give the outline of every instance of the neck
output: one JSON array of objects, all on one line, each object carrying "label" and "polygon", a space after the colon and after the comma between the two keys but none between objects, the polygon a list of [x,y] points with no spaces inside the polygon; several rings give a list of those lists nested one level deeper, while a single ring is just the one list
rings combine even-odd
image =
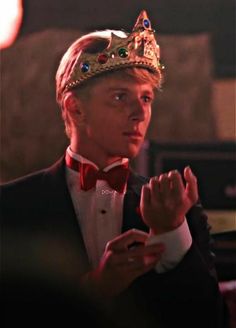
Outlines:
[{"label": "neck", "polygon": [[92,148],[88,143],[85,148],[81,143],[77,142],[74,142],[72,138],[71,142],[70,147],[72,151],[86,158],[94,163],[101,169],[102,169],[122,158],[121,156],[110,156],[106,154],[100,149],[99,148],[95,149],[94,145]]}]

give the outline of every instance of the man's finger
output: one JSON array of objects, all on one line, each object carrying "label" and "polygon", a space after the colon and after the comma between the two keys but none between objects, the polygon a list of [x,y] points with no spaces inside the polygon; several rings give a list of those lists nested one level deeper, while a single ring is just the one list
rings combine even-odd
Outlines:
[{"label": "man's finger", "polygon": [[166,195],[170,192],[170,181],[168,177],[168,174],[166,173],[162,174],[161,174],[159,178],[159,181],[161,194]]},{"label": "man's finger", "polygon": [[156,243],[156,244],[141,246],[133,248],[129,250],[128,249],[127,256],[134,258],[132,257],[142,257],[146,255],[150,255],[153,254],[153,255],[161,253],[164,251],[165,247],[163,243]]},{"label": "man's finger", "polygon": [[112,250],[113,251],[123,251],[128,249],[129,245],[133,244],[134,243],[145,243],[148,237],[148,235],[147,233],[140,230],[135,229],[131,229],[120,235],[107,243],[106,247],[106,251]]},{"label": "man's finger", "polygon": [[198,192],[197,179],[193,173],[190,167],[186,167],[184,170],[184,177],[186,181],[186,193],[188,197],[193,203],[193,204],[197,202],[198,198]]},{"label": "man's finger", "polygon": [[155,177],[151,178],[151,179],[149,183],[150,187],[150,191],[151,203],[154,204],[160,202],[161,198],[160,197],[160,186],[159,182],[158,177]]},{"label": "man's finger", "polygon": [[115,254],[115,260],[114,260],[117,265],[124,265],[129,264],[140,263],[140,264],[145,262],[145,259],[152,258],[159,258],[164,251],[165,247],[162,243],[158,243],[158,244],[146,246],[140,246],[136,248]]},{"label": "man's finger", "polygon": [[176,170],[169,172],[168,176],[171,182],[171,194],[175,196],[175,198],[181,197],[185,190],[182,178],[180,174],[177,170]]},{"label": "man's finger", "polygon": [[145,205],[150,205],[151,199],[151,194],[150,190],[149,185],[145,185],[142,187],[141,196],[140,203],[141,207],[145,207]]}]

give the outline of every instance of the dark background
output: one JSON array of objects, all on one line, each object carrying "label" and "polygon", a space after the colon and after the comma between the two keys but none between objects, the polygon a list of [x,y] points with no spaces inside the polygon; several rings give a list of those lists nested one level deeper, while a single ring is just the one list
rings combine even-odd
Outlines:
[{"label": "dark background", "polygon": [[86,31],[103,28],[122,28],[130,30],[138,14],[142,9],[146,9],[153,24],[161,34],[187,34],[205,32],[210,32],[212,37],[212,48],[215,65],[214,73],[216,77],[222,78],[227,77],[235,77],[235,61],[236,55],[235,48],[235,0],[163,0],[147,1],[135,0],[131,1],[123,0],[116,1],[112,0],[103,1],[89,0],[84,1],[80,0],[24,0],[24,18],[19,37],[35,32],[50,28],[78,28],[78,30]]}]

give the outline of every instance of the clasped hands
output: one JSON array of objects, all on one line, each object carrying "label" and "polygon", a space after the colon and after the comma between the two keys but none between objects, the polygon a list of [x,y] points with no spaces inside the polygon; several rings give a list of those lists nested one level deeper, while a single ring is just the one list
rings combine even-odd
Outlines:
[{"label": "clasped hands", "polygon": [[198,193],[197,180],[189,167],[184,168],[184,177],[185,183],[178,171],[172,171],[150,179],[149,183],[143,186],[141,196],[140,205],[140,209],[143,221],[151,229],[149,234],[142,231],[132,229],[120,235],[107,243],[105,251],[97,268],[83,277],[83,283],[88,286],[98,295],[103,298],[109,298],[119,294],[127,288],[136,278],[153,269],[160,259],[165,248],[164,244],[160,243],[153,245],[144,245],[150,235],[156,235],[166,233],[179,227],[183,222],[188,211],[198,200]]}]

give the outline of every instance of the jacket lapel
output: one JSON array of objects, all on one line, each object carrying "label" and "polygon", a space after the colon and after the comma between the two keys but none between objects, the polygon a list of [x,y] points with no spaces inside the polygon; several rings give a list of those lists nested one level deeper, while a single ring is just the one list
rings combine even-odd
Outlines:
[{"label": "jacket lapel", "polygon": [[79,262],[81,265],[80,269],[82,273],[89,270],[89,262],[86,250],[81,231],[75,212],[73,204],[68,188],[66,181],[65,166],[65,158],[63,157],[46,171],[44,177],[45,185],[48,189],[47,192],[50,193],[50,205],[55,216],[55,211],[58,222],[57,223],[66,235],[70,238],[69,242],[73,245],[73,249],[77,249],[77,253],[79,254]]},{"label": "jacket lapel", "polygon": [[122,232],[124,232],[128,230],[133,228],[141,230],[148,232],[148,228],[143,222],[140,213],[140,200],[141,190],[143,185],[148,182],[148,179],[140,176],[135,173],[131,171],[128,181],[127,187],[127,191],[124,200],[123,217],[123,221]]}]

